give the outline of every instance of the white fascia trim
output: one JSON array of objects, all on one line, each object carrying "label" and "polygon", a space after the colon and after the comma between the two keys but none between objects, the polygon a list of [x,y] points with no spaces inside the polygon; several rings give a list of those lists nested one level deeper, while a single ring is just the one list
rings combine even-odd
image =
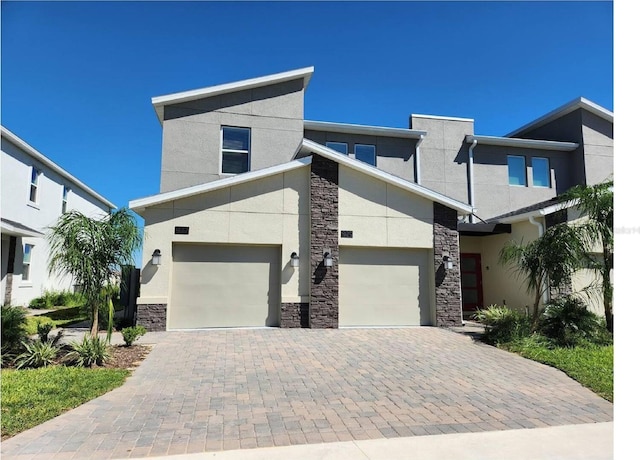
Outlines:
[{"label": "white fascia trim", "polygon": [[310,130],[333,132],[352,134],[405,138],[419,139],[427,134],[425,131],[421,131],[403,128],[397,128],[365,125],[341,123],[304,120],[304,128]]},{"label": "white fascia trim", "polygon": [[289,71],[255,78],[197,89],[191,90],[159,96],[152,98],[152,104],[161,123],[164,117],[164,106],[174,104],[201,99],[227,93],[250,89],[279,83],[300,78],[304,78],[304,87],[306,88],[314,71],[314,66]]},{"label": "white fascia trim", "polygon": [[148,207],[200,194],[243,183],[296,169],[311,164],[311,158],[300,158],[290,162],[254,171],[247,172],[230,177],[202,184],[138,199],[129,202],[130,209],[137,211],[141,211]]},{"label": "white fascia trim", "polygon": [[469,122],[473,122],[476,121],[472,118],[450,117],[446,116],[442,116],[423,114],[411,114],[410,117],[413,118],[421,118],[441,120],[456,121]]},{"label": "white fascia trim", "polygon": [[469,214],[474,211],[471,206],[451,198],[412,182],[407,181],[363,162],[351,158],[346,155],[338,153],[326,147],[304,138],[302,142],[301,151],[318,154],[335,162],[349,167],[370,176],[381,180],[418,195],[447,206],[458,211],[463,214]]},{"label": "white fascia trim", "polygon": [[505,146],[512,147],[528,148],[544,150],[572,151],[579,147],[579,144],[570,142],[552,141],[547,140],[527,139],[503,137],[489,136],[467,135],[464,142],[471,143],[475,140],[478,144],[485,145]]},{"label": "white fascia trim", "polygon": [[561,117],[578,109],[582,108],[612,123],[614,118],[614,113],[597,104],[585,98],[580,97],[546,114],[523,126],[505,135],[505,137],[511,137],[538,127]]},{"label": "white fascia trim", "polygon": [[4,137],[29,155],[76,186],[95,198],[111,209],[115,209],[118,207],[109,201],[55,163],[3,126],[1,126],[2,137]]},{"label": "white fascia trim", "polygon": [[540,209],[504,218],[497,220],[501,223],[505,223],[507,224],[530,220],[528,219],[531,217],[543,217],[561,210],[570,208],[575,206],[577,202],[573,201],[562,202]]},{"label": "white fascia trim", "polygon": [[45,235],[40,232],[33,229],[21,228],[15,226],[10,223],[3,220],[0,224],[1,233],[15,236],[24,237],[41,237]]}]

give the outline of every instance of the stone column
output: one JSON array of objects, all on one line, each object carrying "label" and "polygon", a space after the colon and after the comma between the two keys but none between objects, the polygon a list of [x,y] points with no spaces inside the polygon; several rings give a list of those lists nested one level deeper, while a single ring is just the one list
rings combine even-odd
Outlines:
[{"label": "stone column", "polygon": [[[457,326],[462,324],[462,313],[460,269],[459,235],[457,229],[457,212],[452,209],[438,203],[434,203],[434,223],[433,227],[434,247],[435,280],[436,316],[436,326],[441,327]],[[444,256],[449,256],[454,265],[452,269],[445,269],[443,261]]]},{"label": "stone column", "polygon": [[166,331],[166,324],[167,304],[137,304],[137,311],[136,324],[145,327],[147,331]]},{"label": "stone column", "polygon": [[[338,236],[338,164],[319,155],[314,155],[311,166],[310,189],[310,264],[311,284],[309,310],[309,327],[314,328],[338,328],[338,291],[339,287],[338,268],[339,255]],[[335,265],[331,267],[324,267],[324,249],[330,250]]]}]

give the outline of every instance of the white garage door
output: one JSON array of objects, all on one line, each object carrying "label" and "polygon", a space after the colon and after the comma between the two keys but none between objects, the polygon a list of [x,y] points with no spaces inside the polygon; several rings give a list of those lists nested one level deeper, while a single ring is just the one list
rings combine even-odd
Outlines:
[{"label": "white garage door", "polygon": [[172,282],[171,301],[168,312],[168,328],[173,329],[217,327],[273,326],[279,325],[280,297],[280,251],[278,247],[175,244],[173,248]]},{"label": "white garage door", "polygon": [[428,254],[426,250],[411,249],[361,248],[341,247],[339,259],[339,326],[402,326],[425,325],[430,323],[428,291]]}]

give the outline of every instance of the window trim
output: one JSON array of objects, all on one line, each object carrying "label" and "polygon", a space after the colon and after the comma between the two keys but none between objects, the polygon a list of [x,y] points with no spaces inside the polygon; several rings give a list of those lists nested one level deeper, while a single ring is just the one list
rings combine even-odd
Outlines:
[{"label": "window trim", "polygon": [[[24,243],[23,248],[22,274],[22,281],[30,283],[31,281],[31,274],[32,256],[35,245],[27,243]],[[25,257],[27,256],[27,247],[29,247],[28,256],[28,261],[25,261]],[[26,276],[24,275],[26,270]]]},{"label": "window trim", "polygon": [[[31,174],[29,192],[28,199],[28,203],[35,204],[37,205],[39,202],[38,197],[39,199],[39,183],[42,172],[41,170],[34,166],[31,166]],[[33,195],[34,199],[31,199]],[[35,173],[35,178],[33,177]]]},{"label": "window trim", "polygon": [[[550,163],[549,158],[543,157],[531,157],[532,179],[532,186],[538,188],[550,188],[551,186],[550,167]],[[546,163],[546,177],[547,185],[535,185],[535,173],[534,160],[544,160]]]},{"label": "window trim", "polygon": [[[331,141],[327,141],[325,144],[325,146],[342,154],[348,155],[349,153],[349,145],[347,142]],[[335,144],[342,145],[344,146],[346,151],[345,152],[341,152],[330,147],[329,144]]]},{"label": "window trim", "polygon": [[[239,126],[225,125],[221,125],[220,130],[220,151],[219,174],[226,176],[234,176],[243,173],[232,173],[223,172],[224,153],[241,153],[247,155],[247,171],[242,172],[247,172],[251,170],[251,145],[252,143],[251,128],[247,127]],[[248,138],[248,150],[224,149],[224,128],[231,128],[238,129],[247,130],[249,135]]]},{"label": "window trim", "polygon": [[[374,164],[371,166],[377,167],[377,152],[376,145],[374,144],[365,144],[358,143],[354,144],[354,158],[358,160],[357,153],[357,148],[360,146],[367,147],[371,147],[373,148],[374,158]],[[358,161],[362,161],[367,164],[371,164],[365,161],[361,160]]]},{"label": "window trim", "polygon": [[[508,185],[515,187],[527,187],[528,183],[526,157],[522,155],[507,155],[507,173]],[[509,158],[522,159],[522,165],[524,176],[523,174],[524,180],[524,184],[511,184],[511,175],[509,169],[510,169]]]}]

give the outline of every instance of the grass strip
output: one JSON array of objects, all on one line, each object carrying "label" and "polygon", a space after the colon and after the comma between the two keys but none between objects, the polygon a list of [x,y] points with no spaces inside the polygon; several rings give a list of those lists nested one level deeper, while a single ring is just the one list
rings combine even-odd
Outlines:
[{"label": "grass strip", "polygon": [[1,430],[2,438],[10,437],[44,422],[122,385],[129,374],[129,371],[120,369],[93,369],[58,366],[44,368],[24,370],[2,369],[1,374],[1,391],[2,395],[1,416]]}]

